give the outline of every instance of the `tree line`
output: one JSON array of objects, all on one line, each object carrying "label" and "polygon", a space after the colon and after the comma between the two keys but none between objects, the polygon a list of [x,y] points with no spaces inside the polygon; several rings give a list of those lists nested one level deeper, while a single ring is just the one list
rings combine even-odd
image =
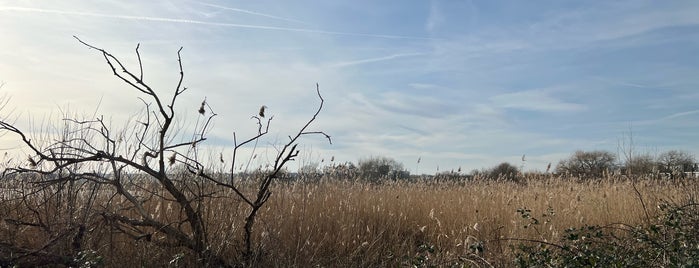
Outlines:
[{"label": "tree line", "polygon": [[699,170],[695,156],[685,151],[677,150],[669,150],[655,156],[650,154],[640,154],[622,159],[612,152],[600,150],[588,151],[578,150],[567,158],[560,161],[554,166],[549,165],[544,172],[525,172],[515,165],[508,162],[504,162],[489,168],[474,170],[469,173],[464,173],[461,169],[439,172],[433,176],[413,174],[405,168],[403,164],[390,157],[373,157],[359,160],[356,164],[349,162],[339,164],[333,163],[320,169],[318,162],[302,166],[294,176],[289,176],[290,179],[316,180],[325,177],[335,179],[345,179],[358,180],[375,183],[390,181],[413,180],[420,178],[428,178],[444,180],[454,180],[469,179],[477,177],[486,179],[515,180],[521,179],[526,173],[545,174],[582,179],[602,178],[615,175],[625,175],[642,176],[660,179],[674,179],[694,176]]}]

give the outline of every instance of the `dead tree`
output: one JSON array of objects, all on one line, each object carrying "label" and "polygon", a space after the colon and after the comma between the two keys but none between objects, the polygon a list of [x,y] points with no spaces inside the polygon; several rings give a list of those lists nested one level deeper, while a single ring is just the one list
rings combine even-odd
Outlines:
[{"label": "dead tree", "polygon": [[[239,148],[260,139],[268,133],[273,117],[269,116],[265,120],[263,111],[251,118],[257,123],[257,134],[240,142],[233,132],[234,145],[229,178],[224,178],[207,170],[204,162],[199,160],[197,147],[206,140],[213,119],[216,115],[205,100],[199,110],[203,123],[199,124],[191,140],[184,142],[174,142],[178,129],[172,126],[176,118],[175,107],[180,96],[188,90],[183,85],[184,74],[181,56],[182,47],[177,51],[179,75],[176,85],[166,98],[144,81],[144,73],[138,44],[135,50],[138,62],[138,72],[131,71],[116,57],[104,49],[91,45],[75,37],[80,43],[101,55],[114,75],[140,94],[143,110],[132,118],[131,125],[115,130],[101,117],[84,119],[66,118],[63,123],[71,129],[52,141],[34,141],[30,134],[20,129],[12,122],[0,119],[0,130],[16,135],[22,143],[31,153],[26,162],[6,169],[5,175],[19,176],[25,174],[39,175],[35,185],[45,186],[78,182],[109,189],[109,196],[104,204],[91,205],[90,209],[99,216],[103,223],[137,241],[145,240],[162,247],[183,247],[192,251],[203,266],[223,267],[238,265],[251,265],[256,254],[252,233],[256,218],[271,195],[270,186],[283,170],[285,165],[299,155],[297,145],[300,137],[308,135],[322,135],[331,142],[330,136],[323,132],[308,130],[322,109],[324,101],[316,84],[316,90],[320,103],[312,117],[278,150],[270,171],[257,181],[256,190],[252,192],[244,190],[236,183],[234,169]],[[202,208],[205,200],[211,198],[221,189],[225,189],[247,205],[248,209],[244,227],[243,247],[237,264],[221,254],[211,250],[210,239]],[[155,216],[151,208],[144,206],[145,202],[154,199],[166,200],[177,206],[183,215],[181,219],[167,220]],[[172,173],[172,165],[181,165],[192,180],[186,180]],[[119,199],[129,206],[115,209],[113,204]]]}]

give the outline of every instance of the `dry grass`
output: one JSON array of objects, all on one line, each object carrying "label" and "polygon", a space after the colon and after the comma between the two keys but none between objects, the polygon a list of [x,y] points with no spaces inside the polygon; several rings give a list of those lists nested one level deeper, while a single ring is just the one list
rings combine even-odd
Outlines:
[{"label": "dry grass", "polygon": [[[601,181],[579,182],[553,178],[541,179],[530,178],[526,183],[479,181],[460,183],[392,183],[380,185],[335,181],[315,183],[280,183],[273,186],[273,196],[258,219],[255,238],[263,254],[258,261],[259,266],[296,267],[343,267],[398,266],[408,263],[417,256],[429,257],[433,264],[446,265],[462,256],[480,265],[511,266],[512,254],[508,245],[518,243],[507,238],[524,238],[556,242],[566,228],[584,225],[603,225],[613,223],[641,224],[645,219],[645,214],[630,181]],[[88,231],[85,246],[97,251],[109,266],[165,266],[180,253],[186,253],[179,264],[189,265],[194,261],[187,251],[178,247],[163,249],[143,240],[136,242],[122,235],[113,234],[105,224],[96,224]],[[203,203],[214,250],[226,253],[234,260],[240,245],[245,207],[229,193],[219,192],[216,197]],[[695,197],[699,192],[699,183],[693,182],[680,185],[655,181],[641,181],[637,185],[650,215],[657,213],[656,206],[663,201],[678,201]],[[11,224],[3,223],[0,228],[1,241],[20,241],[24,245],[39,245],[46,239],[38,229],[11,230]],[[145,205],[158,218],[174,222],[182,215],[167,201],[153,199]],[[1,211],[9,216],[28,213],[21,204],[7,201],[0,203]],[[540,224],[523,227],[532,222],[516,211],[521,208],[530,209],[532,216],[540,220]],[[485,251],[479,254],[472,255],[468,245],[482,241]],[[430,254],[418,252],[421,245],[433,246],[437,250]],[[58,204],[55,211],[44,211],[48,214],[60,212]],[[100,217],[92,214],[93,222],[98,223]],[[110,201],[116,208],[119,203],[119,199]],[[156,232],[153,241],[160,239]],[[96,204],[107,200],[98,199]]]},{"label": "dry grass", "polygon": [[[645,216],[641,205],[629,182],[609,182],[581,183],[557,180],[531,182],[525,185],[515,183],[482,181],[463,184],[446,183],[433,185],[419,184],[394,184],[375,186],[360,184],[326,183],[311,185],[278,185],[276,198],[270,203],[263,222],[268,238],[264,239],[270,255],[289,262],[281,265],[305,266],[310,264],[359,266],[402,263],[404,257],[414,256],[421,244],[433,245],[439,250],[437,263],[446,263],[468,253],[469,238],[487,242],[483,258],[504,266],[508,258],[507,238],[527,238],[555,241],[564,229],[575,226],[616,223],[640,224]],[[686,188],[662,183],[643,183],[637,186],[652,214],[659,200],[677,199],[686,196]],[[516,212],[518,208],[528,208],[541,222],[540,226],[523,227],[531,222]],[[550,207],[555,213],[550,222],[541,217]]]}]

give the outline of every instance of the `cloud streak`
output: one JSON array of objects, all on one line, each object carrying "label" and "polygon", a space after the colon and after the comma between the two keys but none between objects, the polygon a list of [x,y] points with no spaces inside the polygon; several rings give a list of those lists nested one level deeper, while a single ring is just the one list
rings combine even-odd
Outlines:
[{"label": "cloud streak", "polygon": [[495,105],[499,107],[506,108],[515,109],[544,112],[565,111],[579,111],[586,108],[584,105],[567,102],[557,99],[540,90],[531,90],[527,91],[523,91],[498,95],[491,98]]},{"label": "cloud streak", "polygon": [[395,54],[382,57],[370,58],[352,61],[341,62],[334,64],[330,65],[333,67],[346,67],[364,64],[373,63],[390,60],[407,57],[412,57],[417,56],[424,55],[424,53],[402,53],[398,54]]},{"label": "cloud streak", "polygon": [[430,4],[429,15],[427,19],[425,27],[428,32],[432,32],[439,26],[446,21],[438,6],[436,1],[431,1]]},{"label": "cloud streak", "polygon": [[309,24],[302,21],[294,19],[286,18],[268,14],[252,11],[243,9],[235,8],[228,7],[214,4],[207,3],[195,2],[195,3],[206,6],[220,9],[225,10],[238,12],[253,15],[269,18],[285,21],[290,22],[292,22],[304,24]]},{"label": "cloud streak", "polygon": [[0,11],[9,11],[28,12],[83,16],[107,18],[130,20],[177,23],[200,25],[229,27],[251,29],[268,30],[292,32],[311,33],[331,35],[354,36],[390,39],[404,39],[427,40],[438,40],[435,38],[397,35],[379,34],[356,33],[346,32],[328,31],[304,28],[281,27],[260,25],[225,23],[201,21],[197,20],[174,18],[140,16],[124,15],[117,15],[101,13],[73,11],[34,8],[7,6],[0,7]]},{"label": "cloud streak", "polygon": [[699,110],[691,110],[693,111],[688,111],[676,113],[670,115],[663,118],[662,120],[666,120],[673,119],[681,117],[689,116],[690,115],[699,114]]}]

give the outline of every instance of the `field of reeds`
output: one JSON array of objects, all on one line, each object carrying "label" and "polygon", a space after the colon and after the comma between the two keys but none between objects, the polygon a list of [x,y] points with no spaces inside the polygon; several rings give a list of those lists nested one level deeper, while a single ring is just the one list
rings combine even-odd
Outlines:
[{"label": "field of reeds", "polygon": [[[277,182],[272,187],[272,197],[259,214],[253,238],[259,254],[253,264],[260,267],[515,267],[519,245],[535,245],[542,242],[556,244],[563,239],[568,228],[586,226],[607,226],[615,224],[630,226],[649,224],[660,215],[659,207],[664,203],[681,204],[694,201],[699,193],[699,181],[674,182],[651,180],[606,179],[581,181],[543,176],[532,176],[518,182],[477,179],[453,182],[435,182],[431,181],[372,183],[334,180],[314,182]],[[0,243],[6,246],[0,254],[8,254],[8,245],[24,248],[34,248],[37,252],[19,252],[19,254],[45,254],[59,256],[74,246],[76,234],[80,234],[82,252],[80,258],[86,266],[129,267],[191,267],[197,263],[196,256],[175,244],[169,245],[156,229],[147,237],[130,237],[95,211],[115,211],[128,202],[108,190],[83,184],[42,187],[44,192],[26,197],[36,187],[16,178],[3,180],[0,198]],[[240,251],[246,206],[231,193],[221,190],[212,192],[199,208],[203,210],[213,251],[236,260]],[[168,198],[157,198],[157,184],[139,183],[144,192],[156,194],[142,205],[158,219],[175,224],[182,215]],[[78,231],[69,228],[71,222],[85,222],[84,230]]]}]

